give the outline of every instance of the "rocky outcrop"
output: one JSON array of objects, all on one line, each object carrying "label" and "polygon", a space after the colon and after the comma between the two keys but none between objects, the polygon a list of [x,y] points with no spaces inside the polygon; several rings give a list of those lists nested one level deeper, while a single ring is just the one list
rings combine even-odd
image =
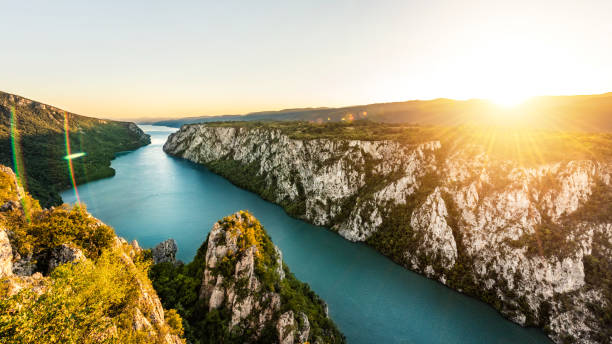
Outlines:
[{"label": "rocky outcrop", "polygon": [[143,142],[145,144],[149,144],[151,143],[151,139],[150,135],[146,134],[139,126],[132,122],[123,122],[127,129],[135,135],[139,141]]},{"label": "rocky outcrop", "polygon": [[77,262],[86,258],[82,251],[78,248],[72,245],[68,244],[63,244],[59,246],[52,249],[49,258],[47,274],[54,270],[58,266],[66,263],[73,262]]},{"label": "rocky outcrop", "polygon": [[[149,280],[135,274],[133,282],[137,285],[135,296],[135,305],[128,311],[132,314],[132,327],[134,331],[146,334],[146,338],[157,343],[174,344],[181,344],[185,343],[178,335],[170,333],[165,318],[165,311]],[[11,297],[24,289],[28,289],[39,295],[44,294],[47,290],[50,280],[39,272],[34,272],[29,275],[21,275],[13,274],[11,270],[5,270],[0,277],[0,285],[6,293],[0,297]],[[49,263],[50,272],[61,264],[82,262],[87,259],[80,249],[68,244],[64,244],[52,250],[52,257]],[[122,262],[127,270],[135,270],[134,259],[143,251],[139,247],[130,245],[121,238],[117,238],[114,248],[122,252]],[[96,334],[113,341],[117,339],[117,328],[111,327],[108,331],[102,334]],[[0,230],[0,248],[4,251],[7,243],[10,250],[10,243],[4,239]],[[0,261],[0,268],[8,265],[5,261]]]},{"label": "rocky outcrop", "polygon": [[164,147],[165,152],[202,164],[236,182],[283,206],[291,214],[317,225],[328,226],[350,241],[365,241],[403,266],[489,302],[509,318],[522,325],[543,327],[556,342],[570,341],[584,343],[612,342],[612,333],[606,320],[612,309],[612,286],[604,273],[612,263],[612,220],[609,215],[612,193],[611,179],[612,165],[609,161],[584,160],[550,163],[526,167],[512,161],[496,160],[487,155],[485,147],[466,144],[455,147],[443,147],[439,141],[405,144],[394,141],[375,141],[312,139],[306,140],[292,139],[277,129],[196,124],[184,126],[169,137]]},{"label": "rocky outcrop", "polygon": [[0,278],[12,275],[13,266],[12,265],[12,258],[13,260],[12,250],[9,239],[4,228],[0,228]]},{"label": "rocky outcrop", "polygon": [[175,239],[168,239],[156,245],[153,249],[152,247],[151,251],[154,263],[155,264],[161,263],[165,262],[176,263],[176,255],[178,248]]},{"label": "rocky outcrop", "polygon": [[[248,213],[242,211],[225,218],[214,225],[208,237],[205,255],[205,264],[199,298],[205,302],[209,311],[225,309],[230,315],[228,327],[229,331],[243,335],[243,342],[274,341],[285,344],[302,343],[309,341],[315,343],[340,343],[345,340],[335,327],[323,327],[318,323],[317,332],[313,333],[308,315],[301,311],[291,309],[281,312],[291,306],[281,301],[301,292],[290,287],[295,282],[283,283],[284,278],[295,278],[277,271],[284,270],[279,248],[273,245],[258,221]],[[310,305],[311,316],[326,318],[323,301]],[[275,333],[274,338],[269,337],[271,333]],[[262,339],[265,332],[268,337]],[[328,326],[331,321],[326,320]]]}]

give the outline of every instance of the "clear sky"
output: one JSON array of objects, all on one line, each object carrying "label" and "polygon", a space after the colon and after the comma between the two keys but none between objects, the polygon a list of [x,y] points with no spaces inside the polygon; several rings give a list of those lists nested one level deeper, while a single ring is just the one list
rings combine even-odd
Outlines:
[{"label": "clear sky", "polygon": [[311,0],[305,1],[110,1],[1,1],[0,90],[48,103],[80,114],[111,118],[122,118],[227,114],[296,107],[335,106],[444,97],[461,99],[472,98],[489,98],[502,102],[511,102],[535,95],[604,93],[612,90],[612,0],[592,1],[408,1]]}]

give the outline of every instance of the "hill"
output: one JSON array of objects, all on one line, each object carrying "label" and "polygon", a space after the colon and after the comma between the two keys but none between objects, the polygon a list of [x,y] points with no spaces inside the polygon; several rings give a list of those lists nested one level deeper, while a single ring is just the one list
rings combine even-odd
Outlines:
[{"label": "hill", "polygon": [[[59,191],[71,187],[72,179],[78,184],[114,175],[115,171],[110,167],[110,163],[117,152],[132,150],[150,143],[150,138],[133,123],[99,119],[73,114],[54,107],[11,94],[0,92],[0,163],[12,167],[16,170],[18,176],[29,192],[39,199],[43,207],[62,204]],[[71,153],[85,153],[84,156],[72,160],[73,177],[69,163],[65,158],[68,154],[68,146]]]},{"label": "hill", "polygon": [[600,95],[554,96],[535,97],[516,107],[502,107],[485,100],[475,99],[462,101],[442,98],[424,101],[417,100],[402,102],[384,103],[333,108],[314,108],[261,112],[238,115],[192,117],[154,122],[153,124],[178,127],[184,124],[223,121],[292,121],[335,122],[367,119],[378,122],[449,126],[470,124],[489,125],[516,125],[538,129],[550,129],[570,131],[612,131],[612,122],[607,120],[612,114],[612,92]]}]

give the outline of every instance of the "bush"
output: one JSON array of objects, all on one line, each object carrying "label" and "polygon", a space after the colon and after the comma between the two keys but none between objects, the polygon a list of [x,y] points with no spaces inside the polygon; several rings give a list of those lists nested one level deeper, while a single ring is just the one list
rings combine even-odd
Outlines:
[{"label": "bush", "polygon": [[25,221],[13,221],[8,225],[12,232],[11,240],[15,245],[20,254],[25,255],[32,253],[37,256],[44,255],[53,248],[66,243],[71,243],[84,250],[85,255],[90,258],[97,258],[104,249],[110,247],[114,239],[114,232],[112,228],[103,224],[88,214],[85,208],[77,206],[72,207],[66,205],[54,209],[39,211],[32,214],[30,222]]},{"label": "bush", "polygon": [[136,275],[144,273],[129,269],[121,260],[120,253],[105,251],[96,261],[87,260],[74,264],[65,264],[55,269],[52,274],[45,293],[39,295],[31,289],[26,289],[11,297],[0,299],[0,341],[7,343],[85,343],[116,342],[110,335],[116,331],[120,343],[149,343],[146,338],[132,329],[132,315],[138,299],[138,284],[133,282]]}]

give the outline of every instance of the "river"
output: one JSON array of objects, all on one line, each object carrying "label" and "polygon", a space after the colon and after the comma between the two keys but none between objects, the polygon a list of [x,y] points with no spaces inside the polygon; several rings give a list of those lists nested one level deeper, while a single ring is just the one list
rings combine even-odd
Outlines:
[{"label": "river", "polygon": [[[551,343],[540,330],[523,328],[503,318],[496,310],[484,303],[459,293],[399,266],[364,244],[350,242],[329,230],[289,217],[281,207],[263,200],[255,194],[236,187],[223,178],[196,164],[166,155],[161,148],[167,136],[176,129],[156,126],[141,126],[152,137],[152,144],[134,151],[119,154],[112,164],[117,174],[113,177],[78,186],[79,196],[92,214],[113,227],[118,234],[130,241],[136,238],[142,247],[150,247],[170,237],[176,240],[179,247],[178,258],[186,262],[191,260],[215,221],[238,210],[247,209],[259,219],[275,243],[282,250],[284,260],[299,279],[310,284],[313,290],[328,303],[331,317],[351,343]],[[67,190],[61,194],[66,203],[74,203],[76,199],[74,190]]]}]

